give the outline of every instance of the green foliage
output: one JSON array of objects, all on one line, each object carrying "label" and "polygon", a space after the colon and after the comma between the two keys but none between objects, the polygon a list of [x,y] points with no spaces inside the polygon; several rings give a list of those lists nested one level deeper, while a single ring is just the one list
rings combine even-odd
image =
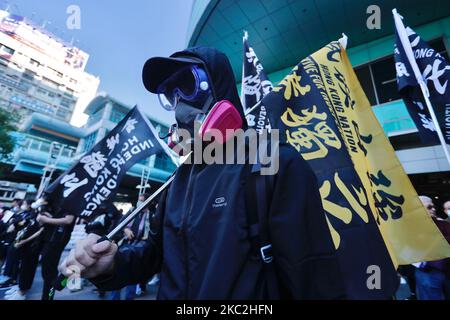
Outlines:
[{"label": "green foliage", "polygon": [[13,131],[17,130],[16,124],[18,123],[18,116],[16,113],[0,108],[0,159],[7,159],[13,150],[15,142],[13,138],[10,134]]}]

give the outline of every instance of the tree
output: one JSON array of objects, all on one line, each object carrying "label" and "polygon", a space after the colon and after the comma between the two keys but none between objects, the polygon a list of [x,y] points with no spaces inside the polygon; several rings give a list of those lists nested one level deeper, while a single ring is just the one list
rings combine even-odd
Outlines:
[{"label": "tree", "polygon": [[9,134],[16,130],[17,116],[16,114],[7,110],[0,108],[0,159],[2,162],[8,159],[14,148],[15,143],[14,138]]}]

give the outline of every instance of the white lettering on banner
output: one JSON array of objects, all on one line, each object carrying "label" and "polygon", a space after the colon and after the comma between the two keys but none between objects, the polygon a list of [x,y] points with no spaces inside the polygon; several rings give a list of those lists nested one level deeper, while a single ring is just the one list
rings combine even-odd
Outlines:
[{"label": "white lettering on banner", "polygon": [[423,114],[419,113],[420,119],[422,123],[422,126],[426,129],[430,130],[431,131],[436,131],[435,125],[434,125],[433,121],[429,118],[427,118],[425,114]]},{"label": "white lettering on banner", "polygon": [[410,39],[411,47],[413,48],[419,44],[420,40],[420,36],[417,35],[410,27],[406,27],[406,32],[408,36],[408,38],[412,35],[416,37],[411,41]]},{"label": "white lettering on banner", "polygon": [[450,141],[450,104],[446,104],[445,107],[444,124],[445,122],[445,133],[446,139]]},{"label": "white lettering on banner", "polygon": [[110,151],[108,155],[110,155],[114,150],[117,144],[118,145],[120,140],[120,136],[119,134],[115,134],[117,135],[111,137],[107,139],[106,144],[107,142],[107,146]]},{"label": "white lettering on banner", "polygon": [[258,75],[260,74],[263,69],[263,67],[261,63],[259,63],[259,59],[257,58],[256,54],[253,49],[253,48],[249,47],[249,52],[246,52],[247,61],[250,63],[252,63],[256,69]]},{"label": "white lettering on banner", "polygon": [[404,63],[400,62],[395,63],[397,75],[399,77],[405,76],[409,77],[410,75],[407,71],[407,69]]},{"label": "white lettering on banner", "polygon": [[246,120],[248,124],[249,127],[251,127],[255,126],[256,122],[255,124],[255,118],[256,118],[253,114],[250,114],[246,115]]},{"label": "white lettering on banner", "polygon": [[244,78],[244,85],[243,87],[244,91],[244,95],[256,95],[256,101],[259,101],[261,97],[261,81],[258,74],[254,75],[252,75],[245,77]]},{"label": "white lettering on banner", "polygon": [[130,147],[131,146],[135,145],[134,144],[139,142],[136,136],[132,136],[134,137],[128,139],[124,144],[122,148],[122,152],[127,151]]},{"label": "white lettering on banner", "polygon": [[76,173],[73,173],[65,176],[61,179],[60,184],[63,184],[66,189],[65,189],[63,193],[63,197],[66,198],[74,191],[78,188],[88,183],[88,179],[86,178],[80,181],[79,178],[76,177]]},{"label": "white lettering on banner", "polygon": [[125,131],[126,129],[127,133],[131,133],[135,128],[135,125],[139,122],[131,117],[130,119],[128,119],[122,131],[122,133],[124,129]]},{"label": "white lettering on banner", "polygon": [[84,157],[79,161],[86,164],[83,167],[86,171],[92,178],[96,178],[99,170],[100,171],[105,165],[107,160],[105,157],[102,153],[98,151],[99,152],[94,152],[90,155],[88,155]]},{"label": "white lettering on banner", "polygon": [[113,168],[117,170],[116,173],[119,174],[121,170],[121,166],[125,164],[125,160],[123,158],[121,154],[117,154],[117,156],[116,157],[111,159],[110,163]]},{"label": "white lettering on banner", "polygon": [[431,80],[433,83],[435,87],[437,92],[442,95],[444,94],[447,86],[448,80],[442,85],[439,80],[439,76],[440,77],[448,70],[450,70],[450,66],[446,66],[443,68],[439,70],[439,66],[442,62],[442,61],[438,59],[434,60],[432,67],[431,65],[427,65],[423,73],[423,76],[424,80]]},{"label": "white lettering on banner", "polygon": [[140,155],[140,153],[154,147],[153,140],[149,139],[140,142],[136,135],[123,142],[120,148],[121,152],[117,154],[109,160],[109,164],[115,171],[114,175],[110,170],[105,167],[97,178],[95,184],[91,190],[85,193],[84,198],[87,203],[84,210],[82,211],[81,216],[88,217],[100,206],[100,204],[109,198],[118,185],[119,173],[122,172],[123,168],[132,158]]},{"label": "white lettering on banner", "polygon": [[427,57],[432,57],[435,51],[431,48],[421,48],[414,51],[416,60],[417,59]]},{"label": "white lettering on banner", "polygon": [[424,106],[422,102],[418,101],[413,101],[411,102],[416,105],[421,109],[419,110],[424,110]]}]

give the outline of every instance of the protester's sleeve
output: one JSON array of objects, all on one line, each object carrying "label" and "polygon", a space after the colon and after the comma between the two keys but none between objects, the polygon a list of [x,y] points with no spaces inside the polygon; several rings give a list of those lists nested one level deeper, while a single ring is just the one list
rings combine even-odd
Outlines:
[{"label": "protester's sleeve", "polygon": [[106,276],[101,276],[91,280],[100,290],[107,291],[116,290],[132,284],[136,284],[150,279],[152,276],[160,271],[162,259],[162,239],[163,223],[165,206],[166,192],[164,192],[158,205],[158,209],[155,216],[154,223],[151,227],[151,232],[148,239],[144,241],[140,241],[135,244],[129,245],[125,245],[119,248],[114,260],[114,269],[112,275]]},{"label": "protester's sleeve", "polygon": [[280,148],[280,170],[275,179],[269,219],[270,233],[273,246],[275,267],[282,290],[282,296],[295,299],[341,299],[345,297],[345,292],[341,273],[322,205],[316,176],[304,159],[293,149]]}]

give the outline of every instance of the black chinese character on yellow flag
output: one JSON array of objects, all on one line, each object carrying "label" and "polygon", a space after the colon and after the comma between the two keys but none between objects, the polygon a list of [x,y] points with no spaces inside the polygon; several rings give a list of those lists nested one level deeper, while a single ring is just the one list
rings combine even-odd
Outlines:
[{"label": "black chinese character on yellow flag", "polygon": [[401,218],[403,214],[402,207],[405,201],[404,196],[400,195],[397,196],[390,193],[388,189],[391,185],[391,181],[385,176],[380,169],[376,175],[368,173],[367,174],[370,180],[373,192],[373,195],[378,214],[377,223],[380,223],[380,217],[385,221],[389,220],[389,216],[393,219],[397,219]]},{"label": "black chinese character on yellow flag", "polygon": [[367,155],[367,150],[365,146],[363,145],[367,145],[371,143],[373,139],[372,135],[365,136],[361,134],[359,127],[359,126],[356,122],[352,120],[352,124],[354,128],[358,142],[357,141],[358,146],[364,153],[364,155]]},{"label": "black chinese character on yellow flag", "polygon": [[[317,107],[313,106],[311,111],[308,109],[301,110],[301,115],[296,115],[291,108],[287,108],[287,109],[280,118],[286,126],[292,128],[296,128],[296,130],[292,132],[288,129],[286,132],[287,142],[294,147],[297,151],[301,153],[304,159],[308,160],[327,157],[328,151],[328,147],[332,147],[336,149],[341,149],[341,142],[336,134],[327,123],[327,113],[317,113]],[[317,121],[311,121],[315,119]]]},{"label": "black chinese character on yellow flag", "polygon": [[284,97],[286,100],[290,100],[292,96],[292,92],[295,97],[297,97],[300,95],[304,95],[311,90],[311,86],[309,85],[302,86],[300,83],[301,77],[300,75],[297,75],[296,71],[299,69],[297,65],[293,70],[293,72],[284,78],[276,87],[271,90],[277,92],[281,91],[284,85]]},{"label": "black chinese character on yellow flag", "polygon": [[[367,197],[363,188],[358,189],[354,186],[350,185],[351,189],[345,184],[339,176],[337,171],[334,176],[334,181],[329,180],[325,180],[320,188],[320,192],[324,209],[327,213],[342,221],[343,223],[348,224],[352,221],[353,213],[354,211],[366,224],[370,221],[365,207],[368,205]],[[339,191],[346,200],[349,206],[343,206],[342,203],[338,204],[329,199],[333,182]],[[326,218],[329,226],[334,244],[336,249],[339,248],[340,242],[340,235],[336,229],[329,220],[328,215]]]},{"label": "black chinese character on yellow flag", "polygon": [[339,87],[341,91],[344,95],[345,96],[345,100],[344,101],[345,107],[349,108],[354,109],[355,103],[356,103],[354,99],[352,99],[351,94],[350,88],[348,86],[345,79],[344,75],[335,67],[335,71],[334,75],[339,82]]}]

